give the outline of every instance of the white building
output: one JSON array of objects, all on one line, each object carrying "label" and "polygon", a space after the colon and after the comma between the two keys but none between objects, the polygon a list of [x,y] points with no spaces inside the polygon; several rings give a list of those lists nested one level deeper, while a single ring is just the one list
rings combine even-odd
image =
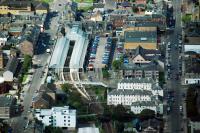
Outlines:
[{"label": "white building", "polygon": [[69,106],[65,106],[63,107],[52,107],[52,109],[36,109],[35,113],[35,117],[39,120],[46,126],[52,125],[54,127],[66,127],[72,129],[74,129],[76,126],[76,110],[69,109]]},{"label": "white building", "polygon": [[200,84],[200,75],[199,74],[191,73],[186,73],[184,79],[184,84],[187,85],[196,84]]},{"label": "white building", "polygon": [[85,127],[81,128],[78,128],[78,133],[100,133],[99,129],[95,127]]},{"label": "white building", "polygon": [[[163,113],[162,108],[162,104],[159,102],[154,103],[155,101],[159,101],[160,100],[155,100],[155,96],[157,99],[159,96],[163,96],[163,90],[154,80],[146,78],[134,78],[130,79],[124,79],[119,82],[117,88],[108,93],[107,98],[107,104],[110,105],[116,105],[121,104],[127,106],[131,106],[131,110],[135,113],[141,112],[145,108],[153,110],[156,112]],[[149,103],[153,103],[155,104],[148,105]],[[137,106],[140,105],[142,106]]]}]

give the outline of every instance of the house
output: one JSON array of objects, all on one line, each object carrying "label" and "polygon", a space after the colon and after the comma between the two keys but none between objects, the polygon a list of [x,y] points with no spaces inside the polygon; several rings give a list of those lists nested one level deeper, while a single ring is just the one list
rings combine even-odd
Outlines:
[{"label": "house", "polygon": [[152,101],[154,95],[155,96],[163,96],[163,91],[154,80],[146,78],[130,78],[132,79],[125,78],[127,79],[123,79],[118,83],[117,88],[107,93],[107,104],[110,105],[116,105],[121,104],[126,106],[130,106],[135,102],[139,102],[146,101],[144,102],[151,101]]},{"label": "house", "polygon": [[21,36],[24,28],[22,27],[24,26],[19,26],[21,25],[17,26],[10,26],[8,30],[9,35],[19,37],[17,36]]},{"label": "house", "polygon": [[124,43],[125,41],[124,48],[127,49],[135,49],[139,46],[140,46],[145,49],[152,49],[156,50],[157,48],[157,27],[129,27],[124,30]]},{"label": "house", "polygon": [[192,120],[194,121],[190,120],[189,123],[189,127],[190,133],[196,133],[200,132],[200,121],[196,121]]},{"label": "house", "polygon": [[159,77],[159,72],[162,71],[162,70],[158,63],[153,61],[147,64],[143,63],[144,64],[133,64],[135,63],[124,64],[122,68],[123,72],[123,77],[125,78],[129,77],[127,78],[151,78],[158,81]]},{"label": "house", "polygon": [[156,113],[161,114],[163,114],[163,103],[162,103],[158,100],[154,100],[156,101],[141,101],[133,102],[131,106],[131,111],[135,114],[139,114],[143,111],[141,110],[147,109],[152,110]]},{"label": "house", "polygon": [[51,107],[50,103],[51,105],[51,97],[44,92],[40,92],[37,96],[33,98],[32,105],[34,109],[43,109],[50,108]]},{"label": "house", "polygon": [[102,3],[93,3],[93,12],[104,12],[105,8],[103,7],[106,6]]},{"label": "house", "polygon": [[33,56],[35,51],[35,47],[37,43],[40,31],[40,27],[38,26],[32,26],[27,28],[22,36],[21,43],[20,42],[20,47],[19,47],[21,52],[23,53],[21,54]]},{"label": "house", "polygon": [[16,76],[16,74],[17,70],[16,72],[19,62],[19,60],[15,57],[11,57],[8,62],[6,66],[5,70],[3,74],[3,77],[6,82],[12,82],[13,81],[15,76]]},{"label": "house", "polygon": [[35,13],[40,15],[45,14],[49,13],[48,12],[48,5],[44,3],[40,3],[36,5],[35,9]]},{"label": "house", "polygon": [[92,21],[96,21],[94,22],[98,21],[102,21],[103,19],[102,15],[101,15],[100,11],[98,11],[92,15],[90,19]]},{"label": "house", "polygon": [[1,14],[5,15],[10,13],[11,14],[15,15],[19,15],[24,12],[33,12],[33,6],[31,2],[29,1],[20,1],[11,0],[7,1],[4,1],[0,2],[0,14]]},{"label": "house", "polygon": [[82,128],[78,128],[78,133],[100,133],[99,128],[93,127],[84,127]]},{"label": "house", "polygon": [[4,46],[6,44],[8,36],[8,33],[1,31],[0,32],[0,46]]},{"label": "house", "polygon": [[3,69],[4,65],[4,60],[3,51],[0,51],[0,69]]},{"label": "house", "polygon": [[136,64],[141,64],[145,63],[147,64],[154,60],[158,60],[161,55],[160,51],[156,49],[157,50],[151,49],[145,49],[140,46],[139,46],[135,49],[131,50],[127,50],[127,54],[130,55],[129,58],[130,61],[128,61]]},{"label": "house", "polygon": [[42,122],[44,125],[45,126],[53,125],[51,126],[55,127],[61,127],[71,129],[75,129],[76,125],[76,110],[70,109],[69,110],[69,106],[66,106],[62,107],[53,107],[50,109],[36,109],[35,112],[35,118]]},{"label": "house", "polygon": [[15,109],[16,99],[11,97],[1,96],[0,97],[0,118],[3,119],[8,119],[13,116],[14,112],[15,114]]},{"label": "house", "polygon": [[8,30],[10,26],[11,22],[11,17],[10,17],[2,16],[4,17],[0,17],[0,30]]}]

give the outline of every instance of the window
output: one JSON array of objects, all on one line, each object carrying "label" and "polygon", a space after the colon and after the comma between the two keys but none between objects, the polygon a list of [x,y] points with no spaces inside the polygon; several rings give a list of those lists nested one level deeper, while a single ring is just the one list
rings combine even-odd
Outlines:
[{"label": "window", "polygon": [[66,118],[66,116],[63,117]]},{"label": "window", "polygon": [[63,121],[66,122],[66,120]]}]

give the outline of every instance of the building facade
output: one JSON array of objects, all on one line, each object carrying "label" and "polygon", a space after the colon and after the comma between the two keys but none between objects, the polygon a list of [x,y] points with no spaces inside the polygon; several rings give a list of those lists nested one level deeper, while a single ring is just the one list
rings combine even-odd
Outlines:
[{"label": "building facade", "polygon": [[[154,97],[163,96],[163,90],[154,80],[145,78],[136,78],[128,79],[129,78],[121,80],[122,81],[118,83],[117,89],[115,89],[109,92],[107,96],[107,104],[110,105],[116,105],[114,106],[121,104],[126,106],[130,106],[134,103],[139,102],[152,102],[152,100]],[[142,110],[142,109],[143,108],[139,109]],[[135,111],[138,112],[140,111]],[[136,110],[138,110],[137,108]]]},{"label": "building facade", "polygon": [[65,106],[63,107],[52,107],[52,109],[36,109],[35,113],[35,117],[40,121],[46,126],[52,125],[54,127],[66,127],[64,128],[74,129],[76,126],[76,110],[69,109],[69,106]]}]

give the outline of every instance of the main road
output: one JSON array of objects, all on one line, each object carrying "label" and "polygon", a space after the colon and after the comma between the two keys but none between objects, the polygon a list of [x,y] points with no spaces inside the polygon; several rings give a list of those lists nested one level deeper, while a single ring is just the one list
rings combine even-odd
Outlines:
[{"label": "main road", "polygon": [[[38,54],[34,56],[34,60],[38,63],[40,67],[36,68],[34,73],[33,76],[32,81],[28,84],[28,88],[22,88],[25,90],[24,94],[23,101],[22,105],[24,106],[24,110],[22,114],[20,116],[14,117],[9,120],[11,126],[13,130],[13,133],[20,133],[27,132],[27,133],[31,132],[31,129],[27,127],[32,115],[30,111],[31,110],[30,107],[32,104],[32,98],[36,95],[35,91],[39,89],[39,88],[45,81],[48,69],[47,63],[48,64],[50,60],[50,54],[46,53],[44,49],[48,48],[47,47],[47,44],[44,44],[49,41],[44,37],[40,37],[37,46],[37,52]],[[58,21],[59,21],[64,10],[64,4],[66,4],[66,0],[55,0],[51,7],[52,12],[53,11],[57,11],[58,13],[58,15],[56,17],[52,18],[49,24],[50,24],[50,29],[46,30],[44,33],[40,33],[43,34],[50,35],[50,38],[48,38],[49,39],[54,39],[56,34],[58,31],[58,25],[59,27]],[[60,3],[61,5],[61,6],[59,5]]]},{"label": "main road", "polygon": [[174,16],[176,20],[175,27],[173,33],[170,33],[168,36],[167,42],[171,42],[171,53],[170,51],[171,57],[171,66],[172,68],[170,72],[170,79],[167,83],[169,90],[173,90],[174,92],[174,94],[175,102],[173,103],[170,115],[168,119],[169,129],[168,128],[169,133],[175,133],[184,132],[182,129],[182,121],[183,121],[180,110],[180,106],[182,106],[181,93],[182,95],[181,88],[181,82],[179,77],[177,80],[177,75],[179,75],[180,66],[179,57],[180,53],[179,52],[179,48],[177,48],[178,43],[179,44],[178,37],[182,32],[181,23],[182,25],[181,18],[181,0],[173,0],[173,3],[172,3],[174,11]]}]

